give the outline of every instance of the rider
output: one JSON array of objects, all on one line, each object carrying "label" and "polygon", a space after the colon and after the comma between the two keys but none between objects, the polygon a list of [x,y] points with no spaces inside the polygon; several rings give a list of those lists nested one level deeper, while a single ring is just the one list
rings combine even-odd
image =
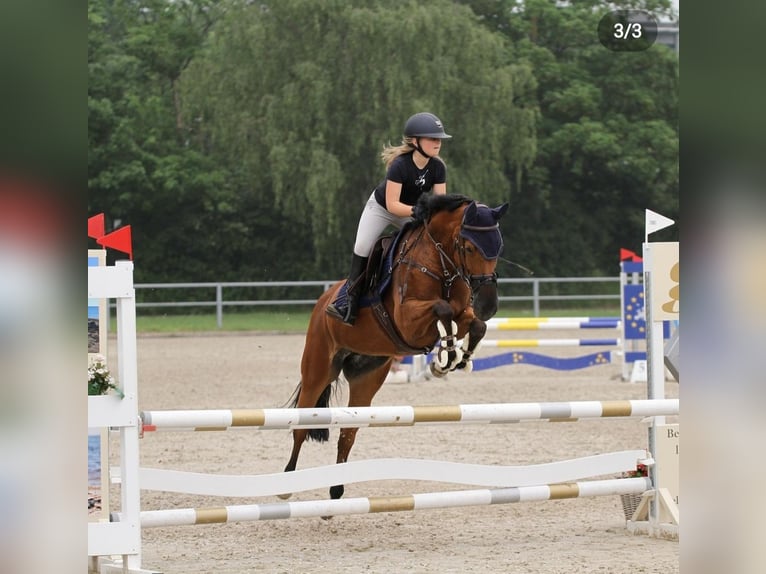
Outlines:
[{"label": "rider", "polygon": [[450,138],[438,117],[431,113],[421,112],[410,117],[405,124],[403,141],[399,146],[386,146],[380,155],[387,168],[385,179],[379,183],[370,196],[360,218],[352,257],[351,270],[347,280],[347,304],[344,309],[337,300],[329,305],[325,312],[351,326],[356,318],[362,280],[370,253],[375,242],[389,224],[399,229],[411,218],[419,196],[432,190],[434,194],[446,194],[446,166],[439,156],[441,140]]}]

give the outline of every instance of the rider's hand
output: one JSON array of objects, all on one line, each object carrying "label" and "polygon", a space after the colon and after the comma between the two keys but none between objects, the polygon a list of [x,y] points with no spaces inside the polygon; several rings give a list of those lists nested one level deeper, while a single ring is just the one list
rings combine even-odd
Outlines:
[{"label": "rider's hand", "polygon": [[412,207],[412,216],[415,221],[425,221],[428,215],[427,210],[419,203]]}]

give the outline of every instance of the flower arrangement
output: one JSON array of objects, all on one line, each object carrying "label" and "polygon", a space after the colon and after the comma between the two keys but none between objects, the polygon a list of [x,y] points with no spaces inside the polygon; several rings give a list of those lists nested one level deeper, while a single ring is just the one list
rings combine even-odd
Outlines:
[{"label": "flower arrangement", "polygon": [[635,471],[628,471],[624,476],[629,478],[638,477],[644,477],[648,476],[648,466],[642,463],[638,463]]},{"label": "flower arrangement", "polygon": [[114,379],[106,365],[106,358],[102,355],[96,354],[88,365],[88,395],[102,395],[107,393],[113,389],[123,399],[123,393],[116,385]]},{"label": "flower arrangement", "polygon": [[[642,494],[634,493],[620,495],[625,519],[627,520],[631,520],[642,499]],[[637,463],[636,469],[623,473],[621,477],[625,478],[644,477],[648,476],[648,466],[643,463]]]}]

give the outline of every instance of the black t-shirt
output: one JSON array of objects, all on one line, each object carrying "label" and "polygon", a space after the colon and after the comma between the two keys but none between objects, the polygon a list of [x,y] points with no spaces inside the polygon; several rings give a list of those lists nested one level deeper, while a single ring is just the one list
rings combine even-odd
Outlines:
[{"label": "black t-shirt", "polygon": [[394,158],[387,170],[385,179],[379,183],[375,189],[375,199],[381,206],[386,207],[385,189],[387,180],[402,184],[400,196],[400,201],[405,204],[414,206],[417,202],[418,197],[423,193],[428,192],[432,189],[434,184],[446,183],[446,166],[440,159],[432,157],[423,169],[419,169],[414,162],[412,153],[407,153]]}]

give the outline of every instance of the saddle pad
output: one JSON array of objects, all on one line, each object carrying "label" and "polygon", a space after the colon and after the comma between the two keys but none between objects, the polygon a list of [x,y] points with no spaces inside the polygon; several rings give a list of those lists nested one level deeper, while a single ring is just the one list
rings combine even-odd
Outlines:
[{"label": "saddle pad", "polygon": [[384,256],[378,275],[379,279],[377,283],[373,288],[378,298],[382,298],[386,290],[391,283],[394,257],[398,250],[398,247],[403,235],[416,225],[411,221],[405,224],[402,228],[395,236]]},{"label": "saddle pad", "polygon": [[[348,288],[348,283],[346,280],[342,285],[338,291],[333,303],[338,309],[346,309],[348,302],[347,290]],[[370,307],[378,298],[377,296],[369,293],[365,293],[359,297],[359,308]]]},{"label": "saddle pad", "polygon": [[[377,272],[377,284],[373,285],[371,291],[365,290],[361,295],[359,299],[359,308],[370,307],[376,302],[381,299],[391,282],[394,257],[398,249],[398,246],[404,233],[414,226],[414,222],[408,222],[403,227],[394,237],[387,250],[383,255],[380,265]],[[344,282],[338,292],[334,301],[335,306],[340,309],[345,309],[347,305],[347,294],[348,282]]]}]

